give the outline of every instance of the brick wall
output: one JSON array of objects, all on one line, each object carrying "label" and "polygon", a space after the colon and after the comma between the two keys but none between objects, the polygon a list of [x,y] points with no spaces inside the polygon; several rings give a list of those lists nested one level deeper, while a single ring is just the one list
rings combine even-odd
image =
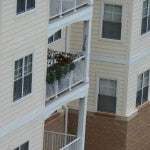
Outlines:
[{"label": "brick wall", "polygon": [[45,122],[45,130],[48,131],[60,132],[60,133],[64,132],[65,122],[64,120],[65,118],[63,111],[62,113],[58,112],[48,118]]},{"label": "brick wall", "polygon": [[[129,121],[125,120],[122,118],[115,116],[111,115],[107,115],[100,113],[95,113],[89,112],[88,111],[87,116],[86,137],[85,150],[150,150],[150,143],[149,138],[150,140],[150,106],[148,106],[143,109],[133,118]],[[69,133],[76,134],[77,131],[78,111],[74,110],[70,110],[69,113],[69,122],[68,129]]]}]

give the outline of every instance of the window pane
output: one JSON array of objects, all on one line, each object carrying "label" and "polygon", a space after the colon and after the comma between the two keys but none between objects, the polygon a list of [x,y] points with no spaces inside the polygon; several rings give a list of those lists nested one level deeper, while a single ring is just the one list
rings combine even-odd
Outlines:
[{"label": "window pane", "polygon": [[112,21],[112,13],[109,13],[105,12],[104,15],[104,21]]},{"label": "window pane", "polygon": [[141,32],[142,34],[147,32],[147,17],[144,17],[142,20],[142,27]]},{"label": "window pane", "polygon": [[32,72],[32,64],[30,64],[24,67],[24,75],[26,75]]},{"label": "window pane", "polygon": [[142,74],[138,76],[138,90],[142,88],[143,80],[143,74]]},{"label": "window pane", "polygon": [[23,59],[22,59],[15,61],[15,70],[20,69],[18,68],[22,68],[23,64]]},{"label": "window pane", "polygon": [[107,93],[108,90],[107,87],[100,87],[100,95],[108,95],[108,91]]},{"label": "window pane", "polygon": [[35,8],[35,0],[27,0],[27,10],[29,10]]},{"label": "window pane", "polygon": [[113,17],[113,21],[116,22],[121,22],[121,14],[114,14]]},{"label": "window pane", "polygon": [[54,40],[57,40],[61,38],[61,30],[59,30],[59,31],[55,33]]},{"label": "window pane", "polygon": [[18,147],[13,150],[19,150],[19,147]]},{"label": "window pane", "polygon": [[29,150],[29,142],[24,143],[26,144],[21,145],[21,146],[20,150]]},{"label": "window pane", "polygon": [[147,100],[148,102],[148,86],[144,88],[143,91],[143,98],[142,103],[146,102]]},{"label": "window pane", "polygon": [[53,42],[53,36],[52,36],[48,38],[48,44]]},{"label": "window pane", "polygon": [[14,91],[13,100],[14,102],[21,98],[22,96],[22,79],[18,79],[20,80],[14,81]]},{"label": "window pane", "polygon": [[104,79],[100,79],[100,87],[108,87],[108,80]]},{"label": "window pane", "polygon": [[108,96],[111,96],[116,97],[116,89],[110,88],[109,87],[109,91]]},{"label": "window pane", "polygon": [[117,81],[111,80],[109,80],[109,88],[113,88],[116,89],[117,85]]},{"label": "window pane", "polygon": [[17,70],[16,70],[14,74],[14,80],[15,80],[22,77],[22,68],[21,68]]},{"label": "window pane", "polygon": [[148,31],[150,31],[150,14],[148,17]]},{"label": "window pane", "polygon": [[17,14],[19,14],[25,12],[25,0],[17,0]]},{"label": "window pane", "polygon": [[142,90],[141,90],[137,92],[136,105],[137,107],[141,105],[142,92]]},{"label": "window pane", "polygon": [[122,6],[120,6],[114,5],[114,12],[117,13],[122,13]]},{"label": "window pane", "polygon": [[121,23],[111,22],[107,21],[103,21],[103,30],[102,37],[104,38],[113,39],[120,40],[121,38]]},{"label": "window pane", "polygon": [[25,96],[31,93],[32,79],[32,74],[28,75],[24,78],[24,83],[23,96]]},{"label": "window pane", "polygon": [[32,63],[32,54],[30,55],[25,57],[25,65]]},{"label": "window pane", "polygon": [[148,8],[144,8],[146,9],[143,9],[143,17],[147,16],[148,12]]},{"label": "window pane", "polygon": [[107,4],[105,4],[104,9],[104,11],[111,12],[113,12],[113,5]]},{"label": "window pane", "polygon": [[116,97],[106,96],[100,95],[99,93],[98,98],[98,105],[97,110],[99,111],[111,113],[116,113]]}]

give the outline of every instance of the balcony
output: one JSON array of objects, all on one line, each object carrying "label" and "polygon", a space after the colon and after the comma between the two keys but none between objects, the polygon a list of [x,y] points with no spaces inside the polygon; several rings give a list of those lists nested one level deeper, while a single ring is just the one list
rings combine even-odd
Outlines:
[{"label": "balcony", "polygon": [[52,99],[56,98],[63,93],[71,90],[75,87],[81,84],[82,84],[85,79],[85,56],[80,53],[69,53],[56,51],[49,49],[48,49],[47,68],[47,72],[46,91],[46,98],[48,101]]},{"label": "balcony", "polygon": [[69,12],[75,11],[80,8],[85,6],[90,5],[88,4],[92,1],[90,0],[50,0],[50,6],[49,19],[52,19],[60,16],[60,17]]},{"label": "balcony", "polygon": [[77,150],[77,146],[80,140],[80,138],[76,137],[78,136],[67,134],[62,133],[47,131],[45,131],[44,136],[44,150]]}]

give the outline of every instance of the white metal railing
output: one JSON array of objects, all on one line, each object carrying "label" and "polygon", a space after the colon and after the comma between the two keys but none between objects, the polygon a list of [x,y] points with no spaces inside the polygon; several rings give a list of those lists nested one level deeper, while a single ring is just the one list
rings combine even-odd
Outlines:
[{"label": "white metal railing", "polygon": [[75,68],[69,72],[61,79],[59,81],[57,80],[52,83],[46,83],[46,99],[50,99],[55,97],[57,98],[59,94],[63,93],[64,92],[67,90],[71,90],[72,88],[73,87],[78,84],[84,81],[85,75],[85,62],[84,57],[86,56],[82,56],[78,58],[73,61],[75,65]]},{"label": "white metal railing", "polygon": [[64,14],[70,11],[75,10],[80,7],[89,3],[91,0],[50,0],[50,10],[49,15],[50,19],[58,16],[62,16]]},{"label": "white metal railing", "polygon": [[80,139],[81,138],[77,138],[77,136],[68,134],[61,133],[48,131],[45,131],[44,134],[44,150],[77,150],[77,145]]}]

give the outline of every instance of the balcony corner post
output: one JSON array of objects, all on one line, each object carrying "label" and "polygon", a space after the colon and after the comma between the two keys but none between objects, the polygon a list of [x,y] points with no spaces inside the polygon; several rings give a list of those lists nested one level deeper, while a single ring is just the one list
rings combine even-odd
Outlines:
[{"label": "balcony corner post", "polygon": [[77,146],[77,149],[80,150],[84,150],[85,138],[86,121],[87,107],[87,97],[83,97],[85,98],[81,98],[79,101],[79,110],[78,123],[78,127],[77,136],[80,137],[80,140]]}]

